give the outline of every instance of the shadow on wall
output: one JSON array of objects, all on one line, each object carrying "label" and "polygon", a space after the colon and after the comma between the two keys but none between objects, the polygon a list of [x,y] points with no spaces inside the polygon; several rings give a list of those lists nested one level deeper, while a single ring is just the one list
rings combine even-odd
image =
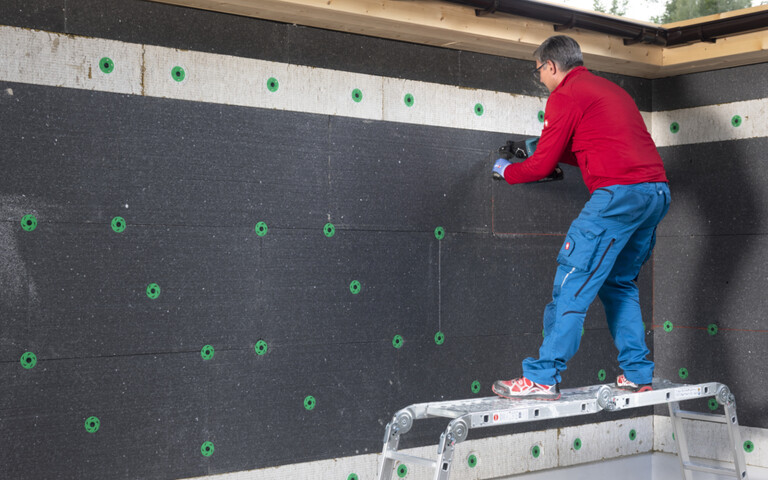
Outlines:
[{"label": "shadow on wall", "polygon": [[[673,199],[670,214],[662,224],[661,236],[669,237],[665,254],[673,255],[663,267],[669,277],[657,279],[665,297],[659,301],[667,303],[666,311],[676,326],[694,328],[690,335],[677,335],[676,339],[688,339],[689,344],[675,345],[679,352],[665,352],[665,355],[713,367],[707,372],[700,368],[692,369],[690,381],[719,381],[729,385],[739,398],[739,389],[745,399],[748,379],[740,362],[742,352],[738,350],[749,333],[742,330],[754,329],[760,320],[756,316],[764,307],[763,295],[765,276],[761,271],[759,245],[766,213],[762,208],[761,191],[766,179],[756,162],[760,157],[762,140],[743,140],[673,147],[663,150]],[[720,332],[717,336],[708,335],[707,326],[715,324]]]}]

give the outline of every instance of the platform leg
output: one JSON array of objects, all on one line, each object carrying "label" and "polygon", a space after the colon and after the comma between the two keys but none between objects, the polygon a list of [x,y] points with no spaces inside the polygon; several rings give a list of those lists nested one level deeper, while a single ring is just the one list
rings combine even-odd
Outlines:
[{"label": "platform leg", "polygon": [[745,460],[737,415],[736,410],[735,400],[732,399],[724,405],[726,420],[733,455],[737,478],[744,480],[748,479]]},{"label": "platform leg", "polygon": [[448,431],[448,435],[445,431],[441,436],[441,439],[438,448],[438,457],[435,470],[434,480],[448,480],[450,475],[450,471],[454,450],[454,440]]},{"label": "platform leg", "polygon": [[396,424],[396,419],[392,419],[394,420],[388,424],[385,430],[384,444],[382,454],[382,459],[378,479],[381,480],[391,480],[393,471],[394,470],[395,460],[389,457],[386,453],[397,451],[399,444],[400,435],[393,428]]},{"label": "platform leg", "polygon": [[680,410],[678,402],[669,402],[668,404],[672,428],[678,449],[678,456],[683,473],[683,478],[686,480],[692,480],[692,472],[686,467],[690,462],[690,457],[688,448],[687,439],[682,423],[682,419],[679,415]]}]

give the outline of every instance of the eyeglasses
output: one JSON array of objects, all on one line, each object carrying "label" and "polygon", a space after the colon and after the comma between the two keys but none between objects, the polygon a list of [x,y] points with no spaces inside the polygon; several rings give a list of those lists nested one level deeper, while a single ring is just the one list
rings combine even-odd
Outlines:
[{"label": "eyeglasses", "polygon": [[533,74],[534,78],[540,78],[540,72],[541,68],[542,68],[548,64],[545,62],[540,65],[540,66],[536,68],[532,71],[532,76]]}]

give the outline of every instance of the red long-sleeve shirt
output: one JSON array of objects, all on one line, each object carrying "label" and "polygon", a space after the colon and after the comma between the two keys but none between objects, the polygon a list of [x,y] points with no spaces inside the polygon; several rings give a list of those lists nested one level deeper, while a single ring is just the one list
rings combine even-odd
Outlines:
[{"label": "red long-sleeve shirt", "polygon": [[633,99],[622,88],[610,81],[592,74],[584,67],[578,67],[570,71],[550,95],[546,105],[544,126],[534,155],[522,162],[509,165],[504,172],[505,179],[509,184],[525,183],[539,180],[550,174],[560,162],[578,166],[581,170],[584,182],[591,193],[598,188],[618,184],[624,185],[648,182],[668,182],[662,160]]}]

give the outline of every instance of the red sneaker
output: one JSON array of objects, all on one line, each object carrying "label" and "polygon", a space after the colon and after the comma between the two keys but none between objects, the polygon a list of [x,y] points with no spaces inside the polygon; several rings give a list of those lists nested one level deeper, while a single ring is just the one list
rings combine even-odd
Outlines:
[{"label": "red sneaker", "polygon": [[616,381],[616,385],[618,388],[630,390],[637,392],[653,391],[653,388],[651,384],[637,384],[630,381],[622,374],[617,377]]},{"label": "red sneaker", "polygon": [[504,381],[500,380],[495,382],[492,389],[495,394],[502,397],[512,399],[529,399],[556,400],[560,398],[560,394],[558,385],[542,385],[523,377],[517,379]]}]

